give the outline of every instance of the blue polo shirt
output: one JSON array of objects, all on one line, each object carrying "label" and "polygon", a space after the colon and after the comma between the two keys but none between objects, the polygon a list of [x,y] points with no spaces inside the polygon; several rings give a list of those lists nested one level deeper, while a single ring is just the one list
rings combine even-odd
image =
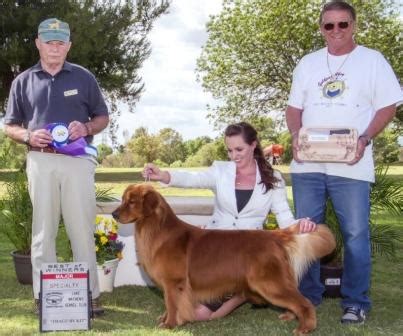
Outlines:
[{"label": "blue polo shirt", "polygon": [[[43,70],[40,62],[18,75],[14,80],[11,87],[4,123],[22,125],[29,130],[33,130],[45,128],[48,123],[61,122],[68,124],[75,120],[79,121],[83,123],[87,122],[96,116],[108,115],[108,110],[98,84],[93,74],[86,69],[76,64],[65,62],[60,72],[53,76]],[[87,138],[87,142],[92,142],[92,136]]]}]

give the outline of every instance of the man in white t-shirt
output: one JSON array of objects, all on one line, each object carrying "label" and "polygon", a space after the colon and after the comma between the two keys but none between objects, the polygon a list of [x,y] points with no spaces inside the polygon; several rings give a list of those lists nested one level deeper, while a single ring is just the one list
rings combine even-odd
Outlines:
[{"label": "man in white t-shirt", "polygon": [[[303,57],[294,71],[291,91],[286,112],[287,124],[293,139],[293,153],[294,159],[291,165],[292,185],[297,218],[308,217],[318,223],[324,222],[326,199],[330,198],[337,213],[344,242],[344,268],[341,289],[343,314],[341,323],[363,323],[372,303],[368,296],[371,268],[369,226],[370,204],[370,185],[374,180],[374,168],[371,139],[381,132],[395,115],[397,105],[403,101],[401,88],[392,69],[380,52],[355,44],[353,36],[356,26],[356,14],[354,8],[343,1],[332,1],[324,5],[320,15],[320,30],[328,46]],[[303,127],[341,127],[357,128],[359,135],[355,159],[351,163],[309,162],[301,162],[297,157],[299,129]],[[324,287],[320,281],[320,266],[318,262],[310,268],[300,285],[301,292],[316,305],[321,303]]]}]

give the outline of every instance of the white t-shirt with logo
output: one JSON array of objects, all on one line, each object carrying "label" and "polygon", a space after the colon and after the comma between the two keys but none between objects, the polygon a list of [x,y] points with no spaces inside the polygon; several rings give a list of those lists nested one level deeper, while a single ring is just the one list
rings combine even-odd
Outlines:
[{"label": "white t-shirt with logo", "polygon": [[[378,51],[361,46],[357,46],[350,54],[339,56],[328,55],[326,47],[303,57],[295,69],[288,105],[302,110],[302,125],[306,127],[355,127],[360,135],[364,132],[377,111],[382,108],[394,104],[399,104],[403,102],[403,94],[398,81],[390,65]],[[372,155],[372,144],[366,147],[363,158],[353,166],[345,163],[316,163],[310,162],[298,163],[294,161],[291,164],[291,173],[317,172],[332,175],[373,182],[374,178],[374,165]]]}]

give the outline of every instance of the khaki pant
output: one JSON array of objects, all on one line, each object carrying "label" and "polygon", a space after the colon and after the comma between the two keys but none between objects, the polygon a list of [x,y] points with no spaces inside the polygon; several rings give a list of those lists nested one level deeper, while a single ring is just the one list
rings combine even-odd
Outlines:
[{"label": "khaki pant", "polygon": [[88,262],[90,274],[90,288],[93,298],[99,297],[99,288],[97,275],[94,236],[96,209],[94,176],[95,172],[95,163],[88,159],[75,157],[59,154],[44,153],[30,151],[27,156],[27,172],[30,196],[33,206],[31,258],[33,270],[33,290],[35,298],[39,298],[40,284],[40,272],[42,263],[48,263],[57,262],[56,251],[56,240],[60,216],[62,215],[68,236],[70,240],[75,262]]}]

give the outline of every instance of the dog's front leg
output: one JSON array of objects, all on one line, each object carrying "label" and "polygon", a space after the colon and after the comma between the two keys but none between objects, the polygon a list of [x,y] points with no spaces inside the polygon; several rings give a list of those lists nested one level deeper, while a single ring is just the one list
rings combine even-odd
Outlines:
[{"label": "dog's front leg", "polygon": [[176,319],[177,313],[177,309],[175,301],[175,288],[172,286],[164,286],[164,299],[166,310],[166,311],[161,318],[162,318],[160,322],[159,327],[164,328],[173,328],[177,326],[178,324]]}]

